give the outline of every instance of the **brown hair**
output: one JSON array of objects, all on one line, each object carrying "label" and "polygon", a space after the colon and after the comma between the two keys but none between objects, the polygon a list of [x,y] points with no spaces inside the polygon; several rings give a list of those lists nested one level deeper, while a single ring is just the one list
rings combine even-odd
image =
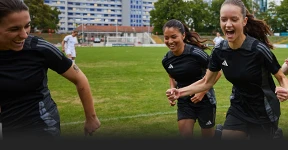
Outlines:
[{"label": "brown hair", "polygon": [[269,40],[267,37],[267,35],[273,35],[273,34],[270,28],[266,23],[264,20],[260,20],[255,18],[247,9],[244,4],[241,0],[226,0],[222,3],[221,7],[226,4],[231,4],[237,6],[241,8],[241,13],[243,16],[248,18],[246,26],[244,27],[244,31],[245,35],[247,33],[248,35],[253,37],[264,43],[265,45],[271,49],[273,49],[273,45]]},{"label": "brown hair", "polygon": [[186,35],[183,41],[188,44],[194,45],[204,50],[206,49],[210,49],[209,47],[204,44],[203,43],[210,40],[206,39],[202,39],[198,33],[194,31],[190,31],[188,27],[183,23],[181,21],[174,19],[172,19],[165,23],[165,24],[162,29],[164,31],[166,27],[171,28],[171,27],[176,28],[178,28],[181,33]]},{"label": "brown hair", "polygon": [[0,0],[0,24],[2,20],[2,19],[12,13],[16,12],[25,11],[29,11],[29,9],[27,5],[22,1],[24,0]]}]

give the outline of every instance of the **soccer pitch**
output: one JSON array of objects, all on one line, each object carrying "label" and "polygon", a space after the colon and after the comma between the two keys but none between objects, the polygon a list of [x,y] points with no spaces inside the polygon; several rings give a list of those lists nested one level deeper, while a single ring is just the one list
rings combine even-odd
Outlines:
[{"label": "soccer pitch", "polygon": [[[179,137],[176,112],[177,106],[171,107],[165,95],[165,91],[169,88],[169,80],[168,75],[162,66],[161,61],[164,55],[169,50],[165,47],[76,47],[77,52],[76,63],[79,67],[86,75],[89,81],[93,95],[96,112],[101,122],[101,126],[94,134],[94,138],[109,138],[113,137],[126,138],[159,138]],[[83,127],[84,121],[84,114],[82,106],[74,85],[64,78],[49,69],[48,76],[48,84],[51,91],[52,97],[58,106],[61,120],[62,136],[75,137],[84,137]],[[231,91],[231,85],[225,78],[223,74],[222,76],[214,86],[217,100],[217,107],[216,124],[223,124],[225,118],[225,114],[230,104],[229,98]],[[281,108],[282,114],[280,120],[279,125],[283,130],[285,138],[288,136],[288,101],[281,103]],[[286,57],[288,57],[288,49],[275,49],[273,52],[281,65]],[[198,122],[196,122],[194,133],[197,137],[200,133]],[[210,54],[210,50],[206,51]],[[277,85],[279,83],[275,80]]]}]

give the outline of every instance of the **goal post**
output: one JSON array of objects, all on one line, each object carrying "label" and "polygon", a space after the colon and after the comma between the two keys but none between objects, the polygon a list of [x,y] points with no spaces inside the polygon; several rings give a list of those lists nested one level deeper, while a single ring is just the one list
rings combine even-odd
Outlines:
[{"label": "goal post", "polygon": [[106,41],[106,45],[109,46],[133,46],[137,45],[139,41],[138,37],[107,37]]}]

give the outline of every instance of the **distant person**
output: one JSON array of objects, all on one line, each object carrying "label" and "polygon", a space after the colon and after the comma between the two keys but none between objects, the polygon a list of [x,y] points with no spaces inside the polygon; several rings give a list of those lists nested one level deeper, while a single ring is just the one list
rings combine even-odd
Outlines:
[{"label": "distant person", "polygon": [[220,44],[219,43],[223,40],[225,39],[223,38],[222,38],[219,32],[218,33],[217,31],[216,36],[213,40],[214,45]]},{"label": "distant person", "polygon": [[100,122],[95,111],[93,99],[88,80],[84,73],[69,59],[57,48],[52,44],[35,36],[29,35],[31,28],[31,21],[28,6],[21,0],[0,0],[0,60],[0,120],[0,136],[3,140],[8,139],[15,139],[25,140],[33,138],[33,141],[42,138],[54,138],[59,137],[61,132],[59,111],[56,104],[51,95],[50,89],[48,87],[48,77],[47,73],[50,69],[75,84],[78,94],[82,104],[85,119],[84,126],[84,135],[92,135],[100,126]]},{"label": "distant person", "polygon": [[[169,50],[165,55],[162,61],[162,65],[168,74],[169,78],[170,88],[181,88],[191,84],[202,78],[205,74],[208,66],[209,60],[209,55],[203,50],[208,49],[203,43],[208,40],[204,39],[202,40],[197,32],[189,31],[188,27],[176,19],[172,19],[167,22],[163,27],[164,41],[166,45]],[[179,131],[181,136],[187,138],[193,138],[194,125],[197,121],[201,128],[202,138],[214,138],[215,131],[214,126],[215,126],[216,110],[216,99],[213,86],[205,91],[194,94],[189,96],[181,97],[177,100],[177,115],[178,125]],[[170,105],[173,106],[176,104],[175,101],[169,101]],[[216,81],[220,78],[221,74],[219,71]]]},{"label": "distant person", "polygon": [[64,36],[66,37],[63,39],[61,45],[62,43],[62,51],[65,52],[66,56],[70,59],[75,63],[76,54],[76,50],[75,45],[78,44],[78,38],[77,40],[78,31],[74,30],[71,35]]},{"label": "distant person", "polygon": [[92,44],[94,41],[94,36],[91,36],[90,41]]},{"label": "distant person", "polygon": [[82,43],[87,42],[88,44],[88,38],[89,37],[85,36],[85,41]]}]

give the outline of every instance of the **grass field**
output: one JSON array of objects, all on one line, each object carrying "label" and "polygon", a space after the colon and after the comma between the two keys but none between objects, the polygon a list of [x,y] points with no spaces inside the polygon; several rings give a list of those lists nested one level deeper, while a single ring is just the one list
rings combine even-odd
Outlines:
[{"label": "grass field", "polygon": [[[168,76],[161,64],[162,56],[167,52],[167,48],[163,47],[158,48],[152,47],[77,47],[77,54],[76,63],[89,79],[94,99],[95,108],[98,116],[102,124],[93,136],[96,138],[109,138],[113,137],[126,138],[166,138],[179,136],[176,118],[176,112],[177,106],[171,107],[166,99],[165,92],[169,86]],[[48,71],[49,80],[48,84],[53,98],[57,104],[59,109],[61,120],[62,136],[73,137],[80,137],[84,136],[83,128],[84,116],[83,110],[74,85],[64,78],[52,71]],[[217,103],[217,111],[216,124],[222,124],[224,121],[225,114],[229,106],[229,97],[231,89],[231,84],[227,81],[223,75],[219,80],[214,87],[216,91]],[[284,132],[284,136],[288,138],[288,102],[281,102],[282,115],[280,121],[280,126]],[[273,51],[281,65],[288,54],[288,49],[277,49]],[[200,135],[198,123],[195,128],[195,135]]]}]

